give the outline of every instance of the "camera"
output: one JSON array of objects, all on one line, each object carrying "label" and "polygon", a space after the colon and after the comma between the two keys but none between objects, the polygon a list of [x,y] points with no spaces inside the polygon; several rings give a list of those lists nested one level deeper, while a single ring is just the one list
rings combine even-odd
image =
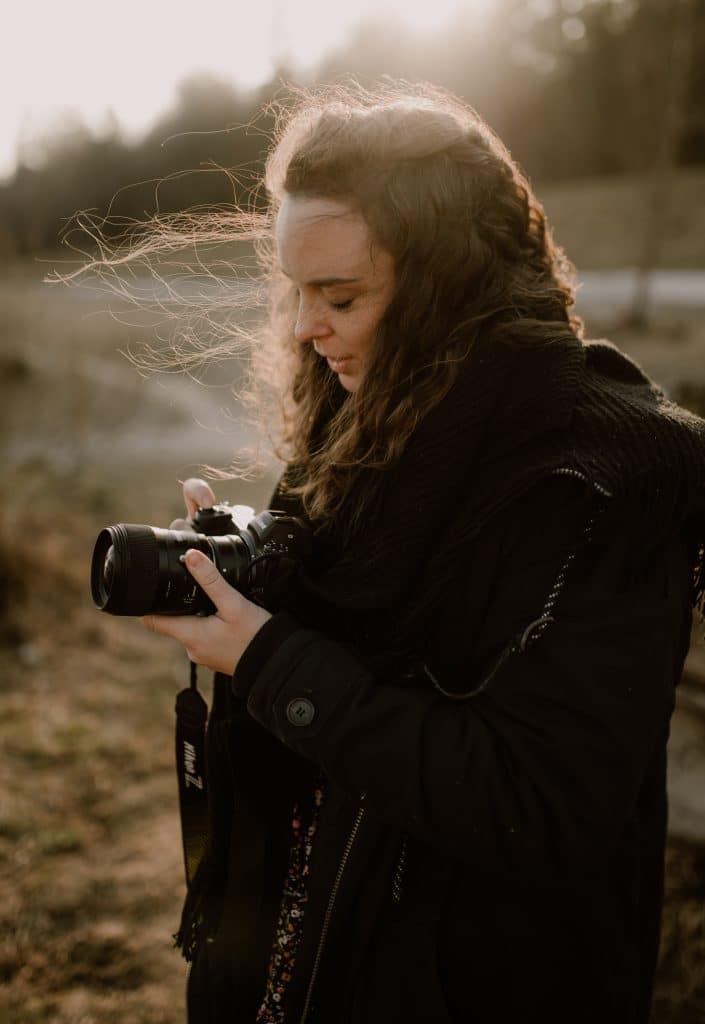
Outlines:
[{"label": "camera", "polygon": [[198,508],[190,530],[172,530],[140,524],[118,524],[106,527],[99,534],[93,552],[91,570],[91,591],[96,608],[114,615],[139,616],[148,614],[209,615],[217,609],[179,559],[190,548],[199,549],[212,560],[228,583],[256,603],[265,604],[270,589],[311,555],[311,532],[302,520],[280,511],[266,510],[256,515],[250,507],[223,503],[209,508]]}]

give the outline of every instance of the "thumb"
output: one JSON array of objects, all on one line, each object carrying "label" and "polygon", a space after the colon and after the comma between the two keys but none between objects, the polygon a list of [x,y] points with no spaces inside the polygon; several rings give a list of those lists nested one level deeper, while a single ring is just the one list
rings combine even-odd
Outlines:
[{"label": "thumb", "polygon": [[237,592],[226,581],[211,559],[196,549],[188,549],[182,557],[183,562],[194,579],[220,611],[225,609],[233,604],[233,597]]}]

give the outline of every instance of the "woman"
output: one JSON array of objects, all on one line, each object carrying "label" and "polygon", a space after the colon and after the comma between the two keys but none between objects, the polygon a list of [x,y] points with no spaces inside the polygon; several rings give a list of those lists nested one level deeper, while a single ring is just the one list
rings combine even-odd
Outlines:
[{"label": "woman", "polygon": [[[704,602],[705,422],[672,404],[632,361],[608,342],[584,342],[565,262],[531,188],[501,144],[474,112],[441,92],[388,92],[307,100],[286,124],[269,161],[267,176],[281,288],[271,318],[290,377],[285,422],[292,456],[270,505],[306,516],[316,531],[313,557],[266,610],[234,591],[205,556],[193,551],[186,566],[219,609],[210,619],[147,617],[144,625],[181,642],[193,661],[218,673],[208,739],[211,828],[206,852],[186,903],[179,940],[192,963],[188,997],[190,1022],[386,1022],[647,1022],[658,947],[666,816],[665,749],[675,689],[689,644],[692,604]],[[189,517],[216,497],[202,480],[184,486]]]}]

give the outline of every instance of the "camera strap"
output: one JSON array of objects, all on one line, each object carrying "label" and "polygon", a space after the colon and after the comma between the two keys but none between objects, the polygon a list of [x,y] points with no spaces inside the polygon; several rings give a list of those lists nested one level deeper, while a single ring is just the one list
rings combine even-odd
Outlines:
[{"label": "camera strap", "polygon": [[205,736],[208,707],[198,690],[196,664],[190,662],[190,686],[178,693],[176,700],[176,761],[185,873],[187,886],[191,883],[204,850],[207,836],[207,805],[205,759]]}]

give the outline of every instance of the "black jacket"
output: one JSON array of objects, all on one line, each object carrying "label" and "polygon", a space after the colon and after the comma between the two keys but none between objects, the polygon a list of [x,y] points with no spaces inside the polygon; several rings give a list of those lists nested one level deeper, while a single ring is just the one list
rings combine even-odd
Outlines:
[{"label": "black jacket", "polygon": [[[658,946],[666,817],[665,772],[669,717],[690,638],[694,543],[685,526],[641,559],[630,545],[631,513],[611,516],[611,534],[585,546],[580,539],[592,508],[584,486],[566,476],[540,480],[483,528],[447,590],[427,646],[425,670],[377,675],[358,651],[284,613],[276,614],[251,642],[232,681],[216,676],[216,699],[209,729],[209,773],[228,783],[222,788],[218,916],[191,969],[188,999],[191,1024],[253,1024],[262,996],[287,853],[291,801],[306,792],[319,765],[329,781],[314,847],[302,942],[285,1007],[287,1024],[378,1024],[451,1021],[646,1024]],[[536,640],[497,664],[498,654],[543,613],[552,594],[552,621]],[[459,701],[446,694],[478,691]]]}]

